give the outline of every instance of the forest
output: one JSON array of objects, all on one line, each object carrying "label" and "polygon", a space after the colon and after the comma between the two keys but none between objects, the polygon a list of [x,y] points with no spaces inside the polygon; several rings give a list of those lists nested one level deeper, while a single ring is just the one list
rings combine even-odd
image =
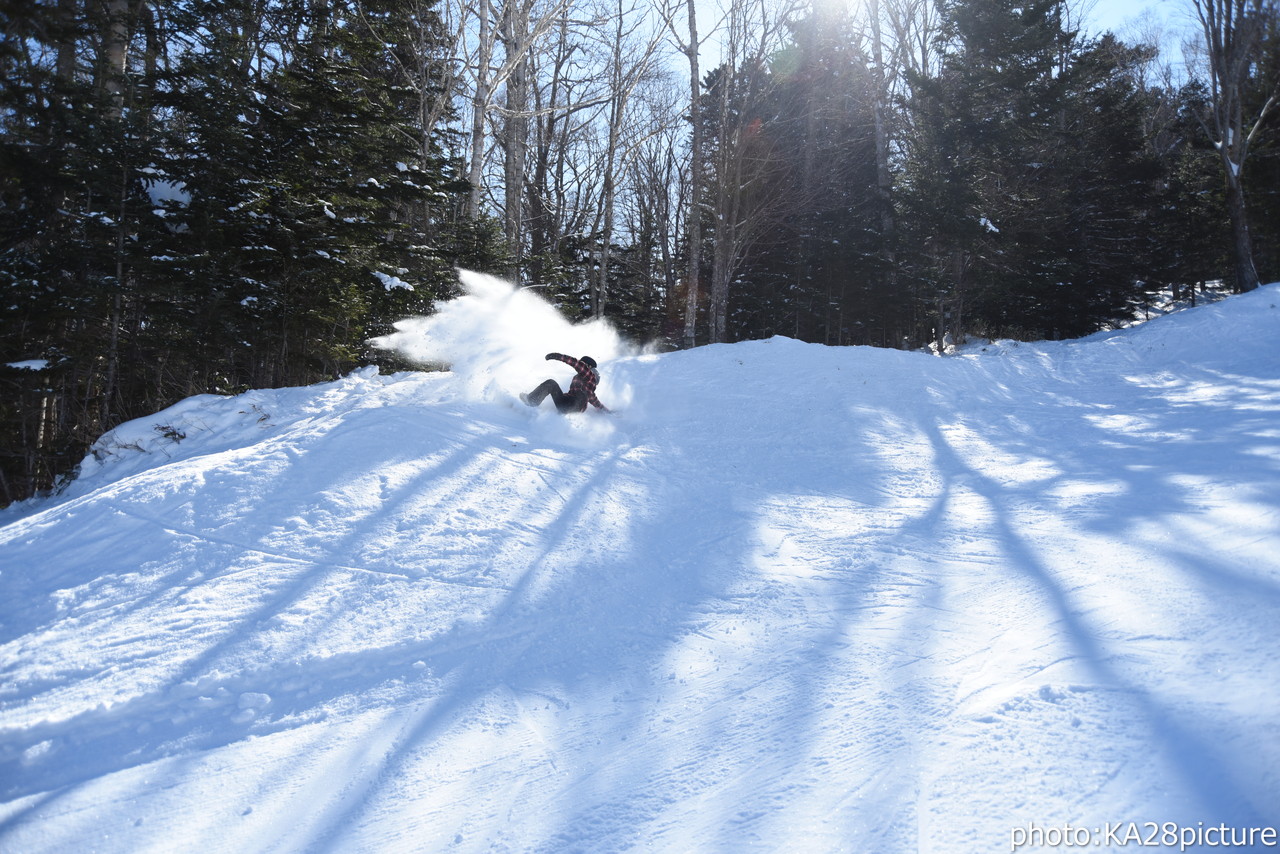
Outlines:
[{"label": "forest", "polygon": [[1176,60],[1159,41],[1089,32],[1078,4],[1056,0],[124,0],[4,0],[0,23],[0,506],[58,487],[104,431],[192,395],[315,383],[367,364],[403,369],[367,341],[457,293],[459,268],[495,273],[539,292],[571,319],[606,318],[633,341],[670,349],[782,335],[820,344],[944,349],[966,338],[1065,339],[1132,322],[1153,299],[1191,300],[1207,286],[1246,291],[1280,277],[1280,20],[1275,0],[1179,0],[1191,28]]}]

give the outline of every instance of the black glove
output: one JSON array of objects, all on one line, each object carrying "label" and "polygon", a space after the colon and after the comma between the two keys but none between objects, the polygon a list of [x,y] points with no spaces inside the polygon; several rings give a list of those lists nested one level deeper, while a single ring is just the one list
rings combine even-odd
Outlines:
[{"label": "black glove", "polygon": [[545,357],[546,360],[555,360],[559,357],[559,353],[548,353]]}]

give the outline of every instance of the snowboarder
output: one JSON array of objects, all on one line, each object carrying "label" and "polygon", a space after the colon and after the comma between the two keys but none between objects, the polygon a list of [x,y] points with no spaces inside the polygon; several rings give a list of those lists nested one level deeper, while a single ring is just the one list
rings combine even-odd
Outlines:
[{"label": "snowboarder", "polygon": [[585,412],[588,403],[605,412],[610,412],[596,397],[595,390],[600,380],[600,376],[596,362],[591,356],[583,356],[580,360],[558,353],[548,353],[545,358],[564,362],[574,368],[576,375],[571,382],[568,392],[563,392],[555,379],[548,379],[539,385],[532,393],[520,393],[520,399],[528,405],[534,407],[539,406],[546,397],[550,394],[558,411],[563,414]]}]

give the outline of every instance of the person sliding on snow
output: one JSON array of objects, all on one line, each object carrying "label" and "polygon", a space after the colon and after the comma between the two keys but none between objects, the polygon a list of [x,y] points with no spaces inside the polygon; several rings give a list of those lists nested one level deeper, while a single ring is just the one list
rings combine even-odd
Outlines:
[{"label": "person sliding on snow", "polygon": [[559,360],[571,366],[577,372],[566,394],[554,379],[547,379],[532,392],[527,394],[521,392],[520,399],[529,406],[536,407],[550,394],[558,411],[563,414],[585,412],[588,402],[606,413],[610,411],[596,398],[595,390],[600,380],[596,361],[588,355],[577,359],[558,353],[548,353],[545,358],[549,360]]}]

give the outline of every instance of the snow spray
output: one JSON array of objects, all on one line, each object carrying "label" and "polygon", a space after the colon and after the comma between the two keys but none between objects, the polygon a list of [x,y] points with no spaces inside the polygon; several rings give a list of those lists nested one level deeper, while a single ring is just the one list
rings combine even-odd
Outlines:
[{"label": "snow spray", "polygon": [[610,375],[610,361],[633,353],[607,321],[595,319],[574,325],[534,291],[486,274],[462,270],[458,271],[464,294],[436,303],[433,315],[408,319],[395,323],[395,332],[371,341],[374,346],[395,351],[410,361],[426,366],[446,366],[458,377],[467,397],[474,400],[514,399],[521,391],[530,391],[545,378],[556,378],[566,389],[573,373],[558,363],[544,362],[545,355],[555,351],[575,357],[590,355],[598,361],[604,378],[599,391],[603,403],[614,408],[631,396],[616,375]]}]

